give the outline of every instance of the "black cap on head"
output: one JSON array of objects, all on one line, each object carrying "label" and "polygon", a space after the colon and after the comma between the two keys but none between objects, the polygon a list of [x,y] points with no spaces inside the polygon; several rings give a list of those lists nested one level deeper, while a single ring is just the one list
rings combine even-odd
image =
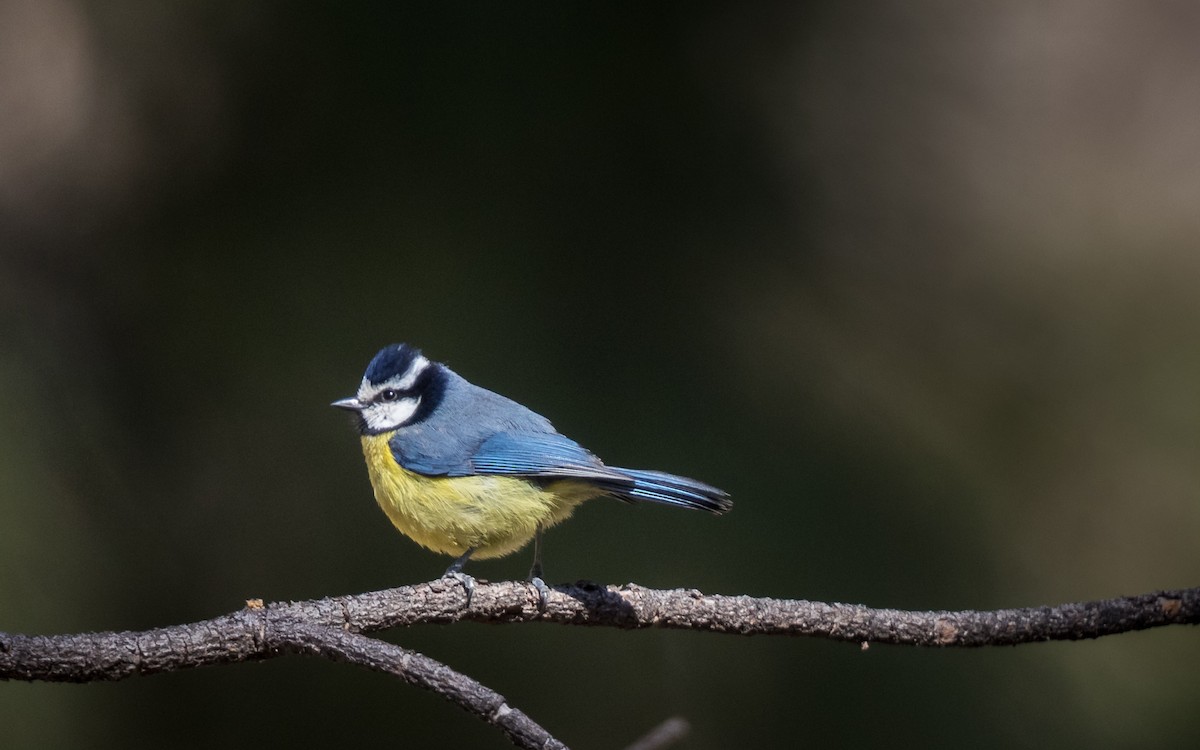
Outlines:
[{"label": "black cap on head", "polygon": [[407,372],[421,355],[420,350],[407,344],[402,343],[387,346],[378,352],[367,367],[364,377],[370,383],[377,384]]}]

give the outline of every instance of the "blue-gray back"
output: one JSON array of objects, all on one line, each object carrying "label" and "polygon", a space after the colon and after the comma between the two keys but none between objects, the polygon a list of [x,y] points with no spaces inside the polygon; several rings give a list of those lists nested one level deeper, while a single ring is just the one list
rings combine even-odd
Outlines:
[{"label": "blue-gray back", "polygon": [[549,420],[516,402],[467,381],[443,365],[439,365],[442,372],[440,401],[425,420],[397,429],[389,444],[399,465],[422,474],[459,476],[475,473],[472,461],[483,443],[498,433],[524,435],[558,435]]}]

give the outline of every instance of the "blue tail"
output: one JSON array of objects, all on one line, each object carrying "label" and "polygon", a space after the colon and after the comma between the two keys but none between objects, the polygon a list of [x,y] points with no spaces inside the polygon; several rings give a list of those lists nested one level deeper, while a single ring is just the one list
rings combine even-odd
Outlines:
[{"label": "blue tail", "polygon": [[730,511],[732,504],[727,493],[719,489],[692,479],[657,471],[628,469],[611,467],[613,471],[628,477],[629,483],[613,480],[597,483],[616,498],[631,502],[646,501],[687,508],[700,509],[719,514]]}]

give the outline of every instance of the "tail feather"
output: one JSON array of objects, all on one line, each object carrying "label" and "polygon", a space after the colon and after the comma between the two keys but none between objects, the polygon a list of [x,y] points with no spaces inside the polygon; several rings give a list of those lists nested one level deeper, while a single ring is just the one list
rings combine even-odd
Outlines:
[{"label": "tail feather", "polygon": [[726,492],[697,480],[657,471],[614,468],[615,471],[627,476],[631,483],[620,482],[604,483],[606,490],[616,497],[631,502],[646,501],[681,507],[700,509],[719,514],[730,511],[732,504]]}]

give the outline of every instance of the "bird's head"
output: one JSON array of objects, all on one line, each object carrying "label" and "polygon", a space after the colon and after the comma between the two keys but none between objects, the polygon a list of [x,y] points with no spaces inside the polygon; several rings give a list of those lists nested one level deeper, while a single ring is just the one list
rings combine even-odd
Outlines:
[{"label": "bird's head", "polygon": [[404,344],[394,344],[379,351],[368,365],[356,395],[333,402],[331,406],[355,412],[360,433],[370,435],[388,432],[425,419],[436,405],[437,387],[442,378],[441,367],[427,359],[417,348]]}]

